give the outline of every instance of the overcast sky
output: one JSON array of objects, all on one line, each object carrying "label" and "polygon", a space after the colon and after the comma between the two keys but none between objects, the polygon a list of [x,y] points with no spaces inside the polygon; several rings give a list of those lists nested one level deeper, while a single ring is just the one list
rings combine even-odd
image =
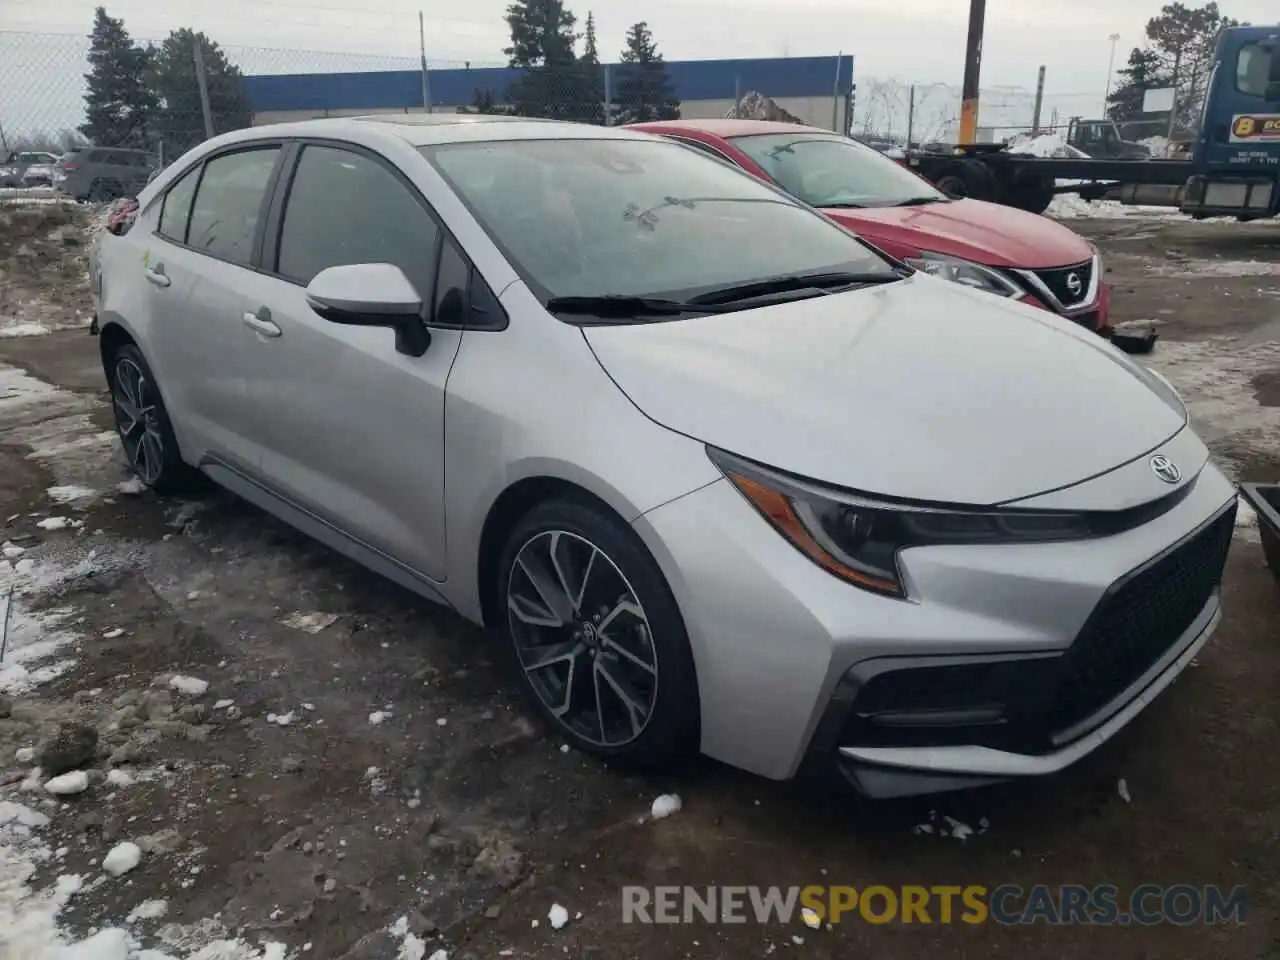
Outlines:
[{"label": "overcast sky", "polygon": [[[857,75],[955,83],[961,76],[968,4],[963,0],[682,0],[592,0],[569,5],[582,21],[594,9],[603,59],[615,59],[628,24],[646,19],[667,59],[785,56],[854,53]],[[507,38],[503,17],[507,0],[215,0],[109,0],[106,8],[140,38],[160,37],[176,26],[195,26],[223,44],[362,52],[412,57],[417,55],[417,12],[426,16],[429,59],[498,62]],[[1141,38],[1146,20],[1160,9],[1158,0],[988,0],[983,85],[1034,87],[1038,64],[1047,64],[1049,90],[1056,93],[1101,91],[1105,83],[1111,34],[1118,33],[1117,65]],[[0,30],[42,30],[75,33],[88,32],[94,0],[0,0]],[[1277,20],[1277,0],[1222,0],[1224,13],[1259,24]]]}]

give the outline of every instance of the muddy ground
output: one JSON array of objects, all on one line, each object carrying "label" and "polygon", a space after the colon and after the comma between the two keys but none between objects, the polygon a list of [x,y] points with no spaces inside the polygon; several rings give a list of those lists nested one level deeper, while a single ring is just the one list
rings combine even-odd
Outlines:
[{"label": "muddy ground", "polygon": [[[85,878],[60,915],[69,937],[126,926],[140,942],[181,956],[216,938],[286,945],[290,956],[379,960],[445,950],[450,958],[571,958],[923,957],[1280,957],[1280,727],[1280,591],[1264,565],[1255,530],[1241,529],[1228,562],[1223,626],[1196,666],[1108,746],[1059,778],[959,795],[876,805],[810,781],[778,785],[706,762],[666,778],[640,777],[561,750],[521,705],[490,641],[479,630],[369,574],[232,497],[211,490],[179,503],[125,492],[93,337],[78,331],[0,340],[0,522],[0,539],[24,551],[9,558],[11,580],[23,584],[10,643],[62,638],[47,674],[18,679],[0,727],[0,799],[26,803],[52,817],[42,837],[53,854],[30,879],[37,890],[70,873]],[[1280,227],[1129,219],[1070,222],[1100,244],[1115,288],[1115,321],[1156,324],[1162,338],[1152,359],[1190,398],[1195,421],[1225,466],[1240,479],[1280,479]],[[1244,925],[1090,926],[842,923],[830,930],[772,924],[627,926],[620,922],[623,885],[998,884],[1247,885],[1250,894]],[[88,790],[64,799],[47,798],[14,753],[43,744],[66,722],[97,731]],[[121,840],[140,843],[142,863],[118,879],[104,875],[100,861]],[[655,795],[679,793],[685,808],[663,821],[646,817]],[[967,838],[912,829],[949,817],[975,828]],[[567,908],[569,923],[555,931],[547,919],[553,903]],[[388,932],[402,916],[413,938]],[[54,303],[73,314],[63,283]],[[179,679],[174,674],[207,682],[201,694]]]}]

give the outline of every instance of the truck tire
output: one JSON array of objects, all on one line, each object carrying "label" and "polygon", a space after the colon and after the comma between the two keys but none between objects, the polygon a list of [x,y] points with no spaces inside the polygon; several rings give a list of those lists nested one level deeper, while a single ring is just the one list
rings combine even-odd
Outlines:
[{"label": "truck tire", "polygon": [[986,201],[998,202],[1000,191],[995,175],[989,167],[981,161],[973,158],[966,158],[945,166],[935,184],[941,190],[954,198],[967,198]]},{"label": "truck tire", "polygon": [[1023,170],[1016,173],[1007,193],[1008,202],[1013,206],[1031,213],[1041,214],[1048,208],[1054,197],[1055,180],[1050,175],[1030,170]]}]

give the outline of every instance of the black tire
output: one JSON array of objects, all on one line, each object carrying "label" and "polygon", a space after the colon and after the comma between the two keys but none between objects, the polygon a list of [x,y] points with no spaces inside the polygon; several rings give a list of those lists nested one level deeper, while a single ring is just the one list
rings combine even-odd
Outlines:
[{"label": "black tire", "polygon": [[1035,171],[1023,170],[1016,174],[1008,192],[1010,205],[1031,213],[1041,214],[1049,207],[1055,195],[1055,182],[1053,177]]},{"label": "black tire", "polygon": [[140,478],[145,486],[159,494],[176,492],[188,486],[192,475],[190,468],[183,461],[170,419],[162,400],[157,382],[140,350],[130,342],[121,345],[108,359],[106,364],[115,422],[129,468]]},{"label": "black tire", "polygon": [[90,186],[86,196],[86,200],[91,203],[99,203],[108,201],[110,198],[106,183],[100,180],[94,180]]},{"label": "black tire", "polygon": [[967,158],[953,162],[944,167],[935,185],[943,192],[956,199],[966,198],[985,201],[998,202],[1000,193],[998,184],[994,174],[988,166],[977,159]]},{"label": "black tire", "polygon": [[[646,768],[668,766],[696,754],[699,741],[699,702],[694,663],[682,617],[660,569],[634,532],[602,506],[558,499],[534,507],[512,529],[496,568],[498,608],[495,624],[524,691],[548,725],[585,753]],[[555,599],[535,587],[531,570],[565,587],[557,593],[569,606],[557,617]],[[555,549],[561,573],[539,561]],[[642,720],[624,705],[627,699],[646,710]],[[527,619],[551,613],[544,623],[532,626]],[[642,661],[653,663],[652,675],[642,667]],[[633,597],[638,614],[623,600]]]}]

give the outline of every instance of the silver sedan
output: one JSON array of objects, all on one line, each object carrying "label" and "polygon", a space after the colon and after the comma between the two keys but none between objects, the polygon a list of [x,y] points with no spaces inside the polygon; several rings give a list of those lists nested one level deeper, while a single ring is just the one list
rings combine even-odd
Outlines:
[{"label": "silver sedan", "polygon": [[178,488],[193,469],[397,582],[492,629],[515,662],[532,701],[558,734],[585,751],[651,764],[697,751],[771,778],[790,778],[808,756],[878,797],[947,789],[1058,771],[1111,737],[1182,670],[1213,633],[1236,502],[1169,383],[1068,321],[914,272],[778,190],[678,144],[633,132],[509,118],[376,116],[252,128],[211,139],[175,162],[140,193],[137,216],[100,236],[91,257],[101,349],[124,451],[143,482],[160,493]]}]

